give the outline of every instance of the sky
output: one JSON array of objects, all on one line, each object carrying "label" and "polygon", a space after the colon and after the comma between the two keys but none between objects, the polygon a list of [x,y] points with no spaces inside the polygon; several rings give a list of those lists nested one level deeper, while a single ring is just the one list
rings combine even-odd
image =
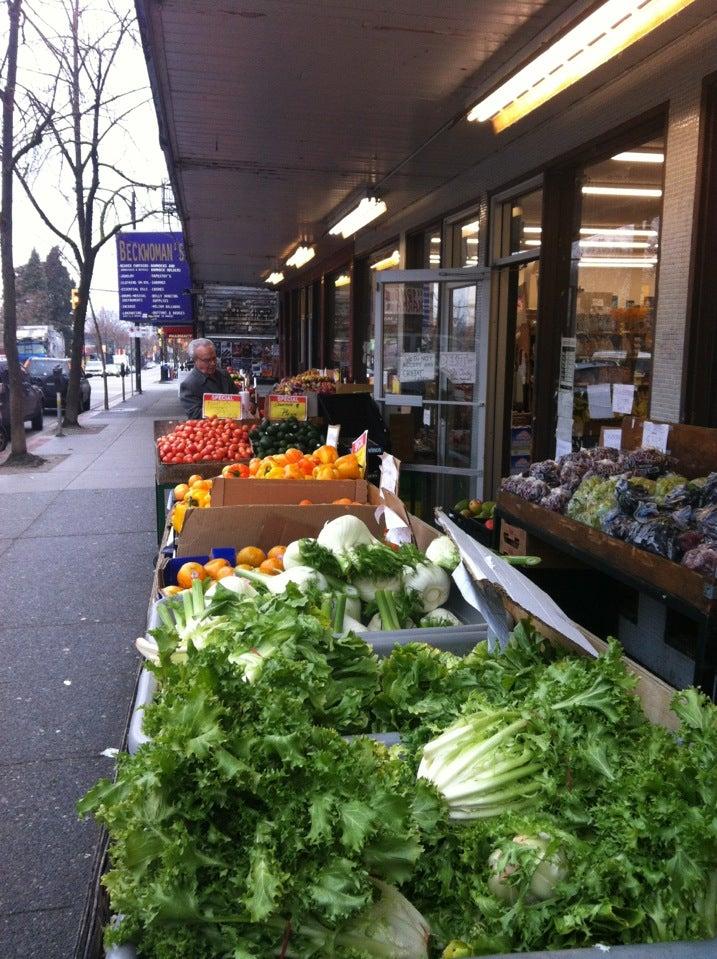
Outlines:
[{"label": "sky", "polygon": [[[110,79],[110,95],[123,94],[131,90],[139,91],[116,103],[139,104],[123,122],[123,127],[109,134],[103,146],[102,160],[118,167],[128,176],[149,183],[160,183],[168,179],[164,156],[159,145],[157,122],[136,21],[133,25],[131,40],[123,42]],[[51,219],[65,231],[71,231],[73,204],[69,197],[67,166],[61,167],[56,149],[49,150],[49,143],[36,158],[32,174],[34,190]],[[52,245],[59,245],[67,255],[70,274],[76,278],[71,252],[43,223],[27,198],[21,184],[16,181],[14,191],[14,258],[16,267],[26,262],[34,246],[43,259]],[[102,307],[117,312],[118,304],[115,242],[113,238],[103,248],[98,257],[94,273],[91,296],[95,309]],[[41,41],[28,30],[25,44],[19,51],[19,79],[26,88],[39,91],[46,90],[50,59]],[[107,0],[83,0],[82,28],[87,35],[96,35],[106,23]],[[35,0],[34,6],[47,31],[62,30],[62,2],[58,0]],[[139,230],[180,230],[179,221],[158,215],[137,224]],[[130,11],[134,17],[134,4],[129,0],[117,0],[114,7],[121,12]],[[114,185],[120,181],[109,171],[107,184]],[[153,206],[159,206],[160,194],[156,192]],[[142,200],[138,194],[138,210]]]}]

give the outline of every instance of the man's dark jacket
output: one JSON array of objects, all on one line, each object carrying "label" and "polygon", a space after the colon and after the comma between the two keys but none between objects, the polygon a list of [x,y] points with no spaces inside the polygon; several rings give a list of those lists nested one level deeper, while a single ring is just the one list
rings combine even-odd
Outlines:
[{"label": "man's dark jacket", "polygon": [[236,394],[238,390],[227,372],[218,367],[210,377],[194,367],[181,383],[179,390],[179,398],[188,419],[200,419],[202,414],[203,393],[219,393]]}]

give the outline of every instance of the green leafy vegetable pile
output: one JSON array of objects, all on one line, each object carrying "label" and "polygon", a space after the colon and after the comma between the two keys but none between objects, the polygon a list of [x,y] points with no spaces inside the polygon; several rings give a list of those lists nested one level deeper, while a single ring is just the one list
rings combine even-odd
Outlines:
[{"label": "green leafy vegetable pile", "polygon": [[[525,623],[518,626],[505,653],[489,653],[484,643],[463,659],[422,644],[398,645],[383,662],[353,633],[336,637],[319,593],[289,586],[284,594],[243,597],[218,591],[207,611],[222,623],[199,648],[188,642],[185,661],[173,662],[181,637],[168,620],[159,631],[158,698],[146,711],[145,729],[152,739],[133,757],[121,756],[116,782],[100,781],[79,804],[110,829],[112,867],[105,877],[114,910],[125,918],[109,940],[136,942],[141,959],[263,959],[294,956],[306,959],[431,959],[628,942],[710,938],[717,935],[717,709],[694,689],[677,694],[672,705],[680,726],[676,734],[647,722],[615,642],[597,659],[577,658],[553,649]],[[401,746],[387,749],[365,734],[368,729],[401,732]]]}]

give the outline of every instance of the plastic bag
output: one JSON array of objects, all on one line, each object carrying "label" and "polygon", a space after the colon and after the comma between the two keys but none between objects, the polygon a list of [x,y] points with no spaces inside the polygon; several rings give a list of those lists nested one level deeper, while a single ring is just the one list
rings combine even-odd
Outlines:
[{"label": "plastic bag", "polygon": [[672,460],[667,454],[653,448],[641,448],[627,454],[625,458],[625,469],[634,473],[651,479],[655,479],[668,471]]},{"label": "plastic bag", "polygon": [[548,459],[544,461],[532,464],[529,468],[529,475],[545,482],[552,488],[559,486],[560,482],[560,468],[556,461]]},{"label": "plastic bag", "polygon": [[569,489],[573,492],[578,488],[589,468],[591,464],[590,459],[575,460],[568,458],[563,458],[566,460],[562,464],[560,472],[560,485],[565,488]]},{"label": "plastic bag", "polygon": [[644,522],[654,518],[660,514],[660,511],[657,503],[652,500],[643,500],[638,503],[634,513],[634,519],[638,522]]},{"label": "plastic bag", "polygon": [[710,539],[717,540],[717,505],[708,505],[694,511],[693,516],[693,520],[698,530]]},{"label": "plastic bag", "polygon": [[654,492],[655,483],[642,477],[636,477],[630,478],[624,477],[617,480],[616,491],[617,503],[624,513],[633,516],[637,508],[641,502],[651,499]]},{"label": "plastic bag", "polygon": [[528,501],[537,503],[550,493],[550,487],[543,481],[534,477],[528,476],[512,476],[503,479],[501,483],[501,490],[510,493]]},{"label": "plastic bag", "polygon": [[704,506],[717,504],[717,472],[711,472],[701,488],[700,505]]},{"label": "plastic bag", "polygon": [[717,576],[717,542],[713,541],[705,541],[705,542],[688,551],[682,559],[682,565],[694,571],[706,576],[713,578]]},{"label": "plastic bag", "polygon": [[602,519],[616,505],[615,494],[616,478],[603,479],[597,476],[586,476],[568,504],[567,515],[579,522],[582,522],[595,528],[600,528]]},{"label": "plastic bag", "polygon": [[667,511],[679,510],[685,507],[693,507],[699,505],[701,491],[700,488],[692,483],[685,483],[674,487],[664,495],[662,505]]},{"label": "plastic bag", "polygon": [[639,547],[672,560],[678,560],[682,554],[679,545],[680,531],[670,516],[663,515],[643,522],[634,522],[628,536],[627,541]]},{"label": "plastic bag", "polygon": [[622,474],[624,470],[622,464],[618,461],[610,459],[598,459],[593,462],[586,476],[590,476],[594,475],[604,478]]},{"label": "plastic bag", "polygon": [[688,530],[682,533],[681,533],[678,539],[678,544],[683,553],[686,553],[693,550],[704,542],[704,536],[698,530]]},{"label": "plastic bag", "polygon": [[657,479],[655,486],[655,498],[659,505],[663,505],[666,498],[674,489],[684,487],[687,482],[686,478],[676,473],[669,473]]},{"label": "plastic bag", "polygon": [[622,460],[625,456],[619,450],[608,447],[600,447],[598,446],[586,451],[593,461],[604,460],[608,459],[617,462]]},{"label": "plastic bag", "polygon": [[560,486],[551,490],[549,494],[541,500],[539,505],[553,512],[564,514],[572,497],[573,491]]},{"label": "plastic bag", "polygon": [[617,506],[603,516],[601,523],[601,529],[606,534],[622,540],[627,540],[630,534],[634,521],[632,517],[625,515]]}]

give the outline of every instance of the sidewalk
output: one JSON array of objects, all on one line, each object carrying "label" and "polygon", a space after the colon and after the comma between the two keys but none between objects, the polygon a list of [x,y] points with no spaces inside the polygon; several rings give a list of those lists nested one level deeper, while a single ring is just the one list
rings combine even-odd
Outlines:
[{"label": "sidewalk", "polygon": [[100,833],[95,823],[77,821],[74,803],[100,776],[113,776],[114,760],[101,755],[104,749],[120,747],[139,663],[132,642],[144,629],[156,546],[154,509],[153,420],[181,415],[175,383],[146,383],[145,392],[109,410],[82,416],[86,432],[57,438],[47,431],[31,439],[31,450],[50,458],[49,469],[18,472],[0,471],[0,647],[3,651],[0,685],[3,724],[0,736],[0,831],[4,881],[0,886],[0,957],[10,959],[72,959],[98,853]]}]

